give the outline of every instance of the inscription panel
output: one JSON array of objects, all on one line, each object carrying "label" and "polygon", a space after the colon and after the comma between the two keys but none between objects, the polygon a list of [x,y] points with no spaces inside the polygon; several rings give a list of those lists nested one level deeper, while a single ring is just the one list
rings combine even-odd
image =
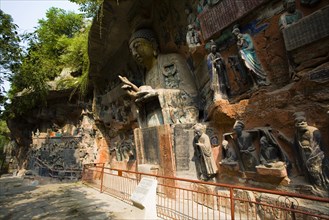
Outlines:
[{"label": "inscription panel", "polygon": [[192,129],[192,125],[176,125],[174,129],[174,141],[175,145],[174,145],[176,164],[176,169],[177,171],[181,171],[186,170],[186,171],[190,170],[190,159],[193,154],[194,150],[193,151],[193,146],[194,130]]},{"label": "inscription panel", "polygon": [[144,141],[143,146],[144,150],[143,152],[145,163],[154,164],[159,164],[160,159],[159,152],[159,147],[158,149],[159,144],[159,140],[158,131],[156,127],[151,127],[153,128],[147,128],[142,130],[143,140]]},{"label": "inscription panel", "polygon": [[228,26],[238,19],[245,15],[268,0],[223,0],[215,6],[210,8],[206,8],[203,12],[199,14],[199,18],[204,39],[208,39],[212,36]]},{"label": "inscription panel", "polygon": [[311,43],[329,36],[329,27],[328,23],[329,17],[329,6],[319,11],[301,19],[296,23],[284,29],[283,30],[283,34],[285,45],[287,51],[291,51]]}]

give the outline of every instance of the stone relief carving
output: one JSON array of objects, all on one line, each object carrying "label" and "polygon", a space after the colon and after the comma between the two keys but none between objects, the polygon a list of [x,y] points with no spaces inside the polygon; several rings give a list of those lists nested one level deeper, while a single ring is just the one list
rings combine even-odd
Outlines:
[{"label": "stone relief carving", "polygon": [[130,161],[135,160],[135,148],[132,140],[130,139],[124,139],[114,143],[115,146],[110,149],[111,152],[115,152],[115,157],[117,161]]},{"label": "stone relief carving", "polygon": [[270,84],[268,81],[266,72],[264,70],[257,56],[253,43],[253,41],[250,35],[246,33],[244,34],[241,33],[239,28],[235,26],[232,32],[235,36],[237,40],[237,46],[239,50],[239,53],[245,65],[249,71],[254,82],[254,86],[256,87],[261,86],[266,86]]},{"label": "stone relief carving", "polygon": [[244,123],[238,119],[233,126],[233,132],[229,133],[224,133],[223,136],[222,146],[223,146],[221,165],[223,170],[239,171],[239,170],[245,173],[245,171],[252,172],[262,175],[284,178],[287,183],[291,182],[287,175],[291,172],[291,164],[286,154],[275,138],[271,127],[259,127],[247,130],[244,130]]},{"label": "stone relief carving", "polygon": [[280,17],[279,21],[279,25],[280,29],[283,29],[293,24],[302,18],[302,13],[300,10],[296,9],[296,4],[295,0],[283,0],[283,4],[285,11]]},{"label": "stone relief carving", "polygon": [[270,143],[266,136],[262,136],[260,139],[260,163],[265,166],[268,167],[273,167],[273,164],[279,161],[280,161],[280,153],[278,148]]},{"label": "stone relief carving", "polygon": [[243,92],[245,89],[243,88],[248,88],[248,90],[250,86],[253,85],[253,82],[249,74],[248,75],[248,71],[246,68],[242,59],[237,55],[232,55],[228,57],[228,62],[232,71],[234,74],[234,80],[240,88],[239,93]]},{"label": "stone relief carving", "polygon": [[195,28],[193,24],[189,24],[188,26],[188,30],[186,36],[186,41],[189,48],[194,48],[201,45],[201,42],[199,33]]},{"label": "stone relief carving", "polygon": [[198,0],[197,9],[198,14],[200,14],[204,9],[207,5],[207,0]]},{"label": "stone relief carving", "polygon": [[199,179],[206,181],[207,181],[213,178],[216,174],[218,170],[218,169],[213,156],[210,140],[209,136],[205,133],[206,131],[206,126],[199,123],[192,126],[195,131],[195,136],[193,142],[194,151],[194,155],[193,159],[195,162],[198,180]]},{"label": "stone relief carving", "polygon": [[236,165],[237,163],[237,156],[234,148],[227,140],[223,140],[222,142],[222,146],[224,150],[224,157],[221,161],[222,164],[232,164]]},{"label": "stone relief carving", "polygon": [[225,63],[221,55],[217,50],[217,46],[215,42],[211,40],[210,45],[210,52],[207,57],[208,70],[210,75],[211,81],[211,88],[214,94],[214,99],[227,99],[230,94],[230,86],[227,74]]},{"label": "stone relief carving", "polygon": [[33,148],[30,152],[31,158],[37,158],[41,160],[46,164],[55,169],[59,168],[64,169],[74,168],[78,169],[82,167],[82,163],[81,159],[86,157],[86,151],[79,147],[79,144],[74,139],[70,139],[59,143],[54,142],[42,143],[41,146],[35,146],[38,148]]},{"label": "stone relief carving", "polygon": [[297,154],[297,167],[300,173],[305,175],[306,179],[314,186],[324,189],[328,189],[329,185],[329,163],[328,158],[325,157],[323,150],[321,134],[317,127],[309,126],[306,120],[305,112],[294,112],[295,122],[295,136],[293,140],[289,139],[280,133],[278,137],[286,141],[292,145],[295,150]]},{"label": "stone relief carving", "polygon": [[[279,22],[279,27],[281,31],[286,28],[300,20],[303,17],[302,12],[297,9],[296,8],[296,4],[295,0],[283,0],[283,4],[285,11],[280,17]],[[294,62],[292,57],[291,56],[290,52],[287,51],[287,55],[288,59],[289,67],[290,78],[295,80],[295,71],[296,65]]]},{"label": "stone relief carving", "polygon": [[259,165],[259,158],[255,147],[253,143],[252,137],[250,133],[244,130],[245,124],[241,121],[237,120],[234,125],[233,129],[236,134],[236,136],[235,140],[239,149],[241,157],[241,161],[246,171],[256,171],[256,166]]},{"label": "stone relief carving", "polygon": [[191,7],[189,6],[188,5],[185,9],[185,13],[187,16],[187,21],[188,25],[193,25],[196,30],[199,30],[200,28],[200,24],[196,15],[193,11]]}]

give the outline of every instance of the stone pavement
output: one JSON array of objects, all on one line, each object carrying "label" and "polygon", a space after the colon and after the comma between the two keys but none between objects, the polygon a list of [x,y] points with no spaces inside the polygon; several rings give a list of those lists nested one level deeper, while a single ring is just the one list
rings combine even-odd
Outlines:
[{"label": "stone pavement", "polygon": [[9,220],[44,219],[51,220],[58,219],[62,220],[67,219],[91,220],[110,219],[143,219],[144,214],[142,210],[129,204],[105,194],[101,193],[95,189],[85,186],[81,182],[71,183],[64,183],[49,179],[33,177],[29,179],[16,177],[0,177],[0,219]]}]

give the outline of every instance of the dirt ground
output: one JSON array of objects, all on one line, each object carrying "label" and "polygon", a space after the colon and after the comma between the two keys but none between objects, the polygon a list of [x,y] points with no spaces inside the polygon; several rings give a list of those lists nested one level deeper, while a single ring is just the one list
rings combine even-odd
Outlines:
[{"label": "dirt ground", "polygon": [[92,220],[105,219],[144,219],[144,212],[140,209],[108,195],[101,193],[97,190],[84,185],[80,182],[71,183],[67,182],[61,182],[43,178],[35,179],[37,178],[26,179],[15,177],[0,177],[0,219],[12,220],[21,219],[47,219],[51,220],[56,219],[77,219],[81,220],[88,219]]}]

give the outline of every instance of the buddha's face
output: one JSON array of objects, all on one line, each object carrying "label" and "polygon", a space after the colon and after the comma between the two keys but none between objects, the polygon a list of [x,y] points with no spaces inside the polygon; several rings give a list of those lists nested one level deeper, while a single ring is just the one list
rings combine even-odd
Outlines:
[{"label": "buddha's face", "polygon": [[132,55],[136,61],[137,62],[142,65],[145,65],[148,61],[153,59],[155,54],[154,52],[155,50],[153,46],[152,42],[143,38],[137,38],[130,43],[129,47]]}]

